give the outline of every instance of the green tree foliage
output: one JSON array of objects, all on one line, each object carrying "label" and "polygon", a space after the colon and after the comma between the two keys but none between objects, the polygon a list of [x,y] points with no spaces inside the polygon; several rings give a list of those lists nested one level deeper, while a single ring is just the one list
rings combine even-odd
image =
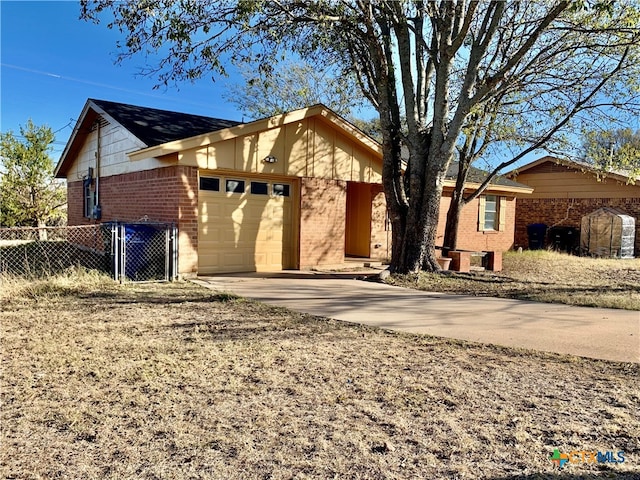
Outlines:
[{"label": "green tree foliage", "polygon": [[242,66],[240,70],[243,82],[230,85],[226,99],[238,106],[241,111],[253,119],[257,119],[272,116],[322,103],[345,118],[353,118],[353,112],[368,102],[362,95],[355,80],[351,77],[338,74],[303,61],[284,61],[274,67],[273,74],[266,77],[256,75],[256,71],[247,65]]},{"label": "green tree foliage", "polygon": [[637,179],[640,174],[640,130],[634,132],[630,127],[612,130],[596,131],[586,131],[583,136],[581,153],[584,161],[593,165],[604,173],[618,171],[625,173],[632,180]]},{"label": "green tree foliage", "polygon": [[382,135],[380,122],[379,118],[374,118],[369,120],[365,120],[357,118],[349,118],[350,122],[360,130],[375,140],[380,143],[382,142]]},{"label": "green tree foliage", "polygon": [[66,203],[66,189],[53,176],[54,163],[49,154],[54,137],[51,129],[46,126],[36,126],[30,119],[25,127],[20,126],[20,135],[16,136],[12,131],[0,134],[0,158],[2,162],[0,184],[0,225],[7,227],[20,226],[43,226],[54,223],[60,223],[63,215],[61,209]]},{"label": "green tree foliage", "polygon": [[239,107],[249,118],[256,119],[268,117],[317,104],[323,104],[348,120],[365,133],[381,142],[380,123],[378,119],[365,120],[358,118],[357,113],[371,104],[362,94],[353,75],[344,75],[332,68],[322,69],[303,60],[295,61],[284,61],[273,67],[272,74],[266,78],[256,75],[256,70],[246,65],[241,66],[242,83],[231,84],[225,98]]},{"label": "green tree foliage", "polygon": [[[278,56],[286,49],[321,66],[339,67],[345,75],[355,74],[361,90],[379,112],[383,151],[383,182],[392,228],[392,268],[399,272],[413,272],[422,268],[437,270],[436,237],[443,183],[448,167],[468,142],[465,137],[471,135],[467,158],[475,158],[484,141],[501,141],[514,154],[500,163],[492,174],[562,135],[563,130],[588,112],[617,116],[638,106],[640,51],[640,9],[637,2],[590,1],[572,2],[443,0],[439,1],[369,1],[283,0],[268,2],[248,0],[214,2],[154,0],[141,0],[124,3],[114,0],[82,1],[82,17],[98,22],[109,12],[109,26],[124,33],[120,59],[139,54],[147,55],[152,66],[147,72],[163,83],[193,79],[206,74],[225,74],[225,62],[253,63],[262,76],[271,76]],[[406,170],[400,151],[404,145],[410,154]],[[491,137],[484,135],[493,121]]]}]

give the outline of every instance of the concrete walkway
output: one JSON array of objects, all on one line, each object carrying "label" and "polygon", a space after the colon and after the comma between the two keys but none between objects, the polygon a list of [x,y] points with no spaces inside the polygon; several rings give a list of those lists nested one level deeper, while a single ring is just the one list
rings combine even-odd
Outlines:
[{"label": "concrete walkway", "polygon": [[423,292],[371,282],[354,279],[355,274],[318,274],[302,272],[287,272],[275,275],[245,274],[233,274],[199,278],[193,281],[214,289],[311,314],[388,329],[522,348],[624,362],[640,362],[640,312],[620,310],[579,307],[514,300]]}]

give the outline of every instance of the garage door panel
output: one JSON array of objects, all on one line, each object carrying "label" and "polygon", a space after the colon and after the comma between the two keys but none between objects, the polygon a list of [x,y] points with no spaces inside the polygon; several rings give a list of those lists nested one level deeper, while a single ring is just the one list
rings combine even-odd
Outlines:
[{"label": "garage door panel", "polygon": [[222,242],[230,244],[235,244],[236,242],[236,233],[234,228],[226,228],[221,231],[221,238]]},{"label": "garage door panel", "polygon": [[[276,271],[293,266],[291,250],[293,244],[292,198],[249,193],[249,186],[243,194],[228,194],[224,192],[199,192],[199,222],[198,231],[199,271],[203,273],[254,271]],[[244,180],[248,187],[251,183],[251,179],[234,177],[234,180]],[[223,178],[219,184],[225,185]],[[273,191],[270,184],[269,192]],[[260,182],[269,182],[261,179]]]},{"label": "garage door panel", "polygon": [[246,263],[246,257],[248,252],[228,252],[223,255],[222,260],[223,265],[229,267],[236,267],[236,266],[240,267]]},{"label": "garage door panel", "polygon": [[269,263],[268,256],[264,253],[256,252],[254,256],[255,262],[257,268],[258,265],[265,266]]},{"label": "garage door panel", "polygon": [[263,204],[259,204],[254,202],[248,202],[245,208],[251,216],[255,219],[264,217],[268,216],[266,214],[270,209],[268,203]]}]

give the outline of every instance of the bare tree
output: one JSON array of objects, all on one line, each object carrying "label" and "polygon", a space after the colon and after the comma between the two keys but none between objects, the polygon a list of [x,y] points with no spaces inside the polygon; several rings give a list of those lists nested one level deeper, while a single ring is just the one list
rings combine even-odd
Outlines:
[{"label": "bare tree", "polygon": [[[83,17],[98,21],[107,9],[114,16],[109,27],[118,28],[126,35],[121,58],[137,54],[162,55],[146,73],[157,76],[161,83],[197,78],[207,72],[223,74],[225,62],[255,62],[263,75],[270,75],[276,53],[286,49],[320,63],[340,65],[345,73],[355,73],[362,91],[380,113],[383,149],[383,183],[392,225],[392,269],[398,272],[438,269],[435,242],[443,184],[448,167],[470,134],[467,156],[490,123],[483,115],[510,116],[523,126],[541,126],[534,135],[522,131],[510,144],[522,150],[497,166],[492,175],[547,143],[588,106],[594,110],[603,92],[625,91],[638,80],[639,10],[638,4],[603,1],[514,2],[466,0],[438,1],[415,0],[406,2],[353,0],[333,1],[276,0],[269,2],[202,2],[188,0],[175,4],[167,0],[122,3],[112,0],[82,1]],[[403,142],[409,150],[409,161],[405,171],[400,154]],[[552,112],[553,122],[544,120],[544,112]],[[622,101],[615,105],[611,108],[626,108]],[[475,135],[473,122],[480,122]],[[488,178],[477,194],[490,182]]]}]

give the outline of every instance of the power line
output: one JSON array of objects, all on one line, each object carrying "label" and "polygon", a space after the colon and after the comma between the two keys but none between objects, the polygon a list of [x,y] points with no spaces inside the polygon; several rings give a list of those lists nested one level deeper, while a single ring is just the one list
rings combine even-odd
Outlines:
[{"label": "power line", "polygon": [[[70,118],[69,122],[67,124],[60,128],[52,132],[54,135],[58,133],[66,128],[71,128],[72,126],[76,121],[76,119]],[[54,141],[49,144],[52,145],[60,145],[65,146],[67,142],[58,141]],[[23,135],[12,134],[16,138],[24,139],[28,138]]]},{"label": "power line", "polygon": [[70,118],[70,121],[64,126],[59,129],[54,131],[53,134],[55,134],[68,127],[71,127],[72,124],[76,122],[76,120],[72,118]]}]

